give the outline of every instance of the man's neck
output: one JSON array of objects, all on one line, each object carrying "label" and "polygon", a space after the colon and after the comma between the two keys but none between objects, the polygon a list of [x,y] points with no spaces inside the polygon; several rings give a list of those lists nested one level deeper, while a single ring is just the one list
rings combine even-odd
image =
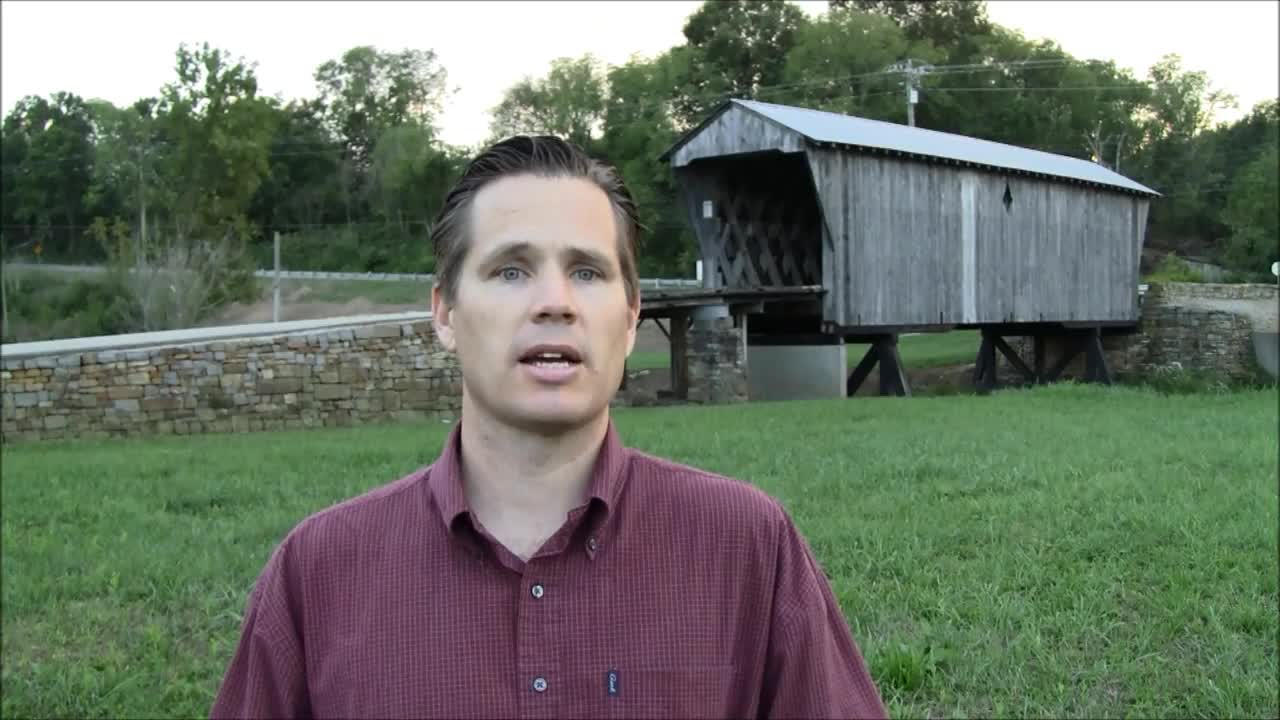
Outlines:
[{"label": "man's neck", "polygon": [[468,413],[464,397],[461,430],[461,464],[467,501],[483,526],[511,551],[526,560],[562,525],[568,512],[584,502],[598,453],[608,428],[608,415],[562,435],[548,436],[525,432],[492,420],[474,408]]}]

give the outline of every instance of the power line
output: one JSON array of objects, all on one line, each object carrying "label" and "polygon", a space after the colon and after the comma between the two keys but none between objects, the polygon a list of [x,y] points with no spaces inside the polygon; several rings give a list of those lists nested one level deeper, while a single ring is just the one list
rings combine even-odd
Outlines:
[{"label": "power line", "polygon": [[1099,91],[1132,90],[1142,89],[1147,86],[1130,85],[1132,86],[1112,85],[1110,86],[1061,86],[1027,87],[1017,86],[1011,87],[1005,86],[960,88],[950,87],[939,87],[929,88],[930,92],[940,93],[963,92],[1017,92],[1040,91]]},{"label": "power line", "polygon": [[[431,220],[408,220],[384,221],[371,220],[353,222],[285,223],[265,222],[260,224],[259,229],[314,228],[398,227],[402,226],[427,227],[431,225]],[[30,224],[13,223],[9,224],[0,224],[0,229],[11,230],[24,230],[28,231],[41,229],[52,230],[64,230],[71,231],[93,229],[95,225],[73,224]],[[105,229],[110,230],[110,225]]]},{"label": "power line", "polygon": [[[304,150],[285,152],[269,152],[267,158],[274,159],[288,157],[331,156],[341,151],[341,147],[329,149]],[[51,159],[47,160],[26,160],[0,164],[0,167],[21,167],[59,165],[66,163],[64,159]],[[851,99],[869,99],[891,95],[896,95],[898,91],[880,91],[875,93],[861,94],[846,94],[830,96],[823,98],[828,101]],[[1208,152],[1209,158],[1238,157],[1249,156],[1257,151],[1250,149],[1248,150],[1234,150],[1228,153],[1218,153]],[[950,92],[991,91],[1014,91],[1022,89],[1006,88],[989,89],[985,88],[948,88],[943,90]],[[1064,87],[1066,88],[1037,88],[1040,90],[1060,90],[1064,91],[1077,90],[1092,90],[1096,88],[1076,87]]]},{"label": "power line", "polygon": [[[1049,59],[927,66],[929,75],[973,74],[992,71],[1031,70],[1061,67],[1092,67],[1098,65],[1098,61],[1058,58]],[[916,65],[896,65],[883,70],[796,82],[759,86],[750,92],[750,97],[757,98],[771,96],[787,91],[837,83],[862,82],[867,80],[903,74],[904,69],[910,78],[917,79],[922,73]],[[663,109],[676,102],[695,102],[715,100],[727,97],[726,93],[715,92],[690,95],[673,96],[639,103],[629,102],[622,109],[634,112],[644,110]],[[338,141],[326,143],[313,137],[277,138],[271,140],[274,145],[287,145],[293,143],[303,146],[312,145],[345,149],[347,144]],[[173,146],[174,141],[159,139],[147,143],[148,148]],[[956,88],[932,87],[929,91],[961,91]],[[1135,84],[1127,87],[1150,87],[1142,84]],[[1098,86],[1109,90],[1113,86]]]},{"label": "power line", "polygon": [[[972,74],[991,71],[1014,69],[1041,69],[1056,67],[1093,65],[1096,61],[1083,61],[1063,59],[1008,61],[980,64],[966,64],[931,66],[930,74]],[[821,78],[799,82],[759,86],[752,90],[749,97],[757,99],[763,96],[773,96],[785,91],[830,84],[852,82],[901,75],[903,70],[893,65],[892,68],[849,75]],[[728,93],[703,93],[658,99],[642,103],[629,103],[625,109],[640,110],[652,110],[678,101],[685,102],[713,101],[727,97]]]}]

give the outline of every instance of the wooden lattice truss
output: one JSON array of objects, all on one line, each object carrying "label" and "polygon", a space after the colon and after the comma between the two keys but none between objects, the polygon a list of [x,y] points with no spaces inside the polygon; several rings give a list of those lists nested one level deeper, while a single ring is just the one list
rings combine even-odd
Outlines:
[{"label": "wooden lattice truss", "polygon": [[800,286],[821,284],[821,220],[808,175],[788,172],[774,174],[757,171],[744,173],[724,173],[709,187],[720,228],[705,250],[719,273],[718,286],[732,288]]}]

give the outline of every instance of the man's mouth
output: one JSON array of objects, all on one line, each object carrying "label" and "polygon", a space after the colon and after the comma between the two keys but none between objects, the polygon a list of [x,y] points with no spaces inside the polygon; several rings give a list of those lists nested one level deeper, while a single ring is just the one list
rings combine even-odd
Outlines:
[{"label": "man's mouth", "polygon": [[581,356],[574,348],[566,346],[551,346],[541,345],[529,349],[519,357],[519,362],[549,369],[564,369],[581,363]]}]

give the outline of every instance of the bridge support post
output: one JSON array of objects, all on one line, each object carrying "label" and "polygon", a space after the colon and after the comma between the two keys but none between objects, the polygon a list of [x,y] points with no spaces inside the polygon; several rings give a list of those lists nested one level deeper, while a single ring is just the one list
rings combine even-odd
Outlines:
[{"label": "bridge support post", "polygon": [[688,383],[689,373],[688,350],[688,335],[690,316],[687,311],[675,311],[670,315],[668,336],[670,349],[671,394],[677,399],[683,401],[688,399]]},{"label": "bridge support post", "polygon": [[904,372],[898,348],[898,336],[894,334],[881,334],[873,336],[854,336],[845,338],[847,342],[858,344],[870,341],[871,345],[860,362],[850,374],[846,386],[846,397],[854,397],[875,367],[879,365],[879,395],[886,396],[910,397],[909,383]]},{"label": "bridge support post", "polygon": [[[994,326],[981,328],[982,341],[977,355],[973,378],[975,389],[981,394],[987,394],[999,385],[997,370],[997,349],[1022,378],[1025,384],[1045,384],[1057,381],[1069,365],[1083,352],[1085,358],[1084,381],[1111,385],[1111,374],[1103,350],[1101,329],[1097,327],[1083,328],[1040,327],[1030,330],[1005,328]],[[1033,359],[1030,367],[1004,339],[1006,335],[1031,336]],[[1046,368],[1051,348],[1060,351],[1053,365]]]}]

